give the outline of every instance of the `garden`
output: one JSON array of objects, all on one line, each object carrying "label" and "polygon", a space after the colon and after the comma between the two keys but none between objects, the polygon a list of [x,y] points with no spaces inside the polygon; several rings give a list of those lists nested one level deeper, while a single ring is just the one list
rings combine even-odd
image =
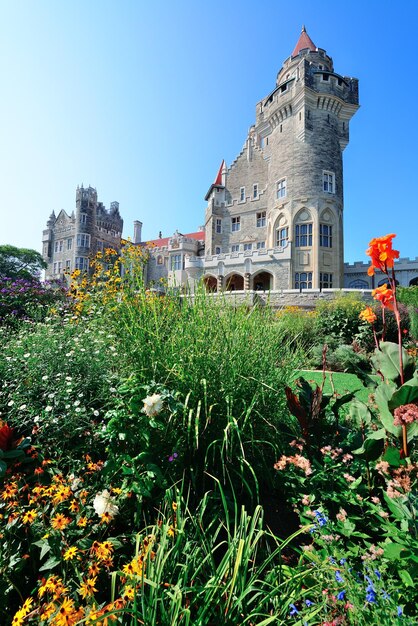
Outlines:
[{"label": "garden", "polygon": [[127,243],[120,258],[109,248],[91,261],[92,277],[75,272],[68,279],[70,288],[42,284],[34,278],[0,278],[0,621],[1,625],[194,626],[335,625],[412,625],[418,622],[417,440],[418,436],[418,288],[398,288],[393,263],[400,255],[392,246],[394,234],[369,242],[370,272],[383,271],[388,281],[374,290],[372,303],[343,295],[309,312],[291,306],[276,312],[268,306],[235,307],[200,290],[192,297],[172,289],[147,289],[143,283],[144,249]]}]

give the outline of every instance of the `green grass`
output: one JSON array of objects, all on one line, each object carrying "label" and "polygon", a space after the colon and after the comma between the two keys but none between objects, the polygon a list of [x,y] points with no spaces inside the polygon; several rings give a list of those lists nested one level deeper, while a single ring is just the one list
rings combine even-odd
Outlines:
[{"label": "green grass", "polygon": [[[350,392],[354,393],[357,398],[362,402],[367,403],[370,392],[370,390],[363,385],[361,381],[356,375],[351,373],[331,372],[326,372],[326,378],[324,388],[324,393],[327,394],[331,393],[335,390],[340,396]],[[310,382],[312,381],[320,385],[322,384],[323,376],[322,371],[299,370],[295,372],[295,381],[298,377],[302,377]],[[377,377],[371,375],[371,378],[377,379]]]}]

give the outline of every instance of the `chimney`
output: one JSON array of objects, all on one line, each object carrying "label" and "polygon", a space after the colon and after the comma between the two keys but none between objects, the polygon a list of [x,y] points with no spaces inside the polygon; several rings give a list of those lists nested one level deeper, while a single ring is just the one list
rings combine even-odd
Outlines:
[{"label": "chimney", "polygon": [[142,226],[142,222],[138,220],[134,220],[134,228],[133,243],[136,244],[141,243]]}]

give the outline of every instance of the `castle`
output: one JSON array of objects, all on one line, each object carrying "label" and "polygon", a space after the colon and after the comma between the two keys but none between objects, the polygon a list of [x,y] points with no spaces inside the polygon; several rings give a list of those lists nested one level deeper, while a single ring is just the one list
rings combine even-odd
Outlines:
[{"label": "castle", "polygon": [[[343,265],[343,172],[342,153],[349,141],[349,122],[359,107],[358,80],[335,73],[332,59],[324,50],[316,46],[303,27],[295,48],[278,73],[274,89],[257,104],[255,124],[250,128],[242,151],[229,168],[223,160],[205,198],[207,205],[204,225],[198,232],[180,234],[145,242],[141,241],[142,222],[135,221],[133,243],[149,248],[150,256],[146,269],[146,279],[149,285],[158,285],[162,278],[172,285],[193,287],[202,280],[209,291],[323,291],[345,287],[369,289],[384,281],[384,277],[367,277],[367,264]],[[69,216],[64,212],[50,217],[43,241],[43,254],[48,263],[47,278],[56,278],[62,271],[75,268],[87,269],[89,255],[105,246],[119,249],[122,225],[117,203],[111,203],[110,213],[99,203],[95,189],[80,187],[76,197],[76,215]],[[418,279],[418,261],[402,260],[407,266],[407,285]]]}]

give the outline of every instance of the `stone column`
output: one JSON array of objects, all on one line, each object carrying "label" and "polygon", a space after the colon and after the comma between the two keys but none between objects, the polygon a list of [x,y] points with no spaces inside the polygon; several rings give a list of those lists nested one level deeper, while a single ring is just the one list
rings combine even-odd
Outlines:
[{"label": "stone column", "polygon": [[218,292],[222,292],[224,287],[224,276],[222,275],[218,275],[217,278],[217,290]]},{"label": "stone column", "polygon": [[244,290],[248,291],[250,288],[250,280],[251,274],[248,272],[247,271],[244,275]]}]

